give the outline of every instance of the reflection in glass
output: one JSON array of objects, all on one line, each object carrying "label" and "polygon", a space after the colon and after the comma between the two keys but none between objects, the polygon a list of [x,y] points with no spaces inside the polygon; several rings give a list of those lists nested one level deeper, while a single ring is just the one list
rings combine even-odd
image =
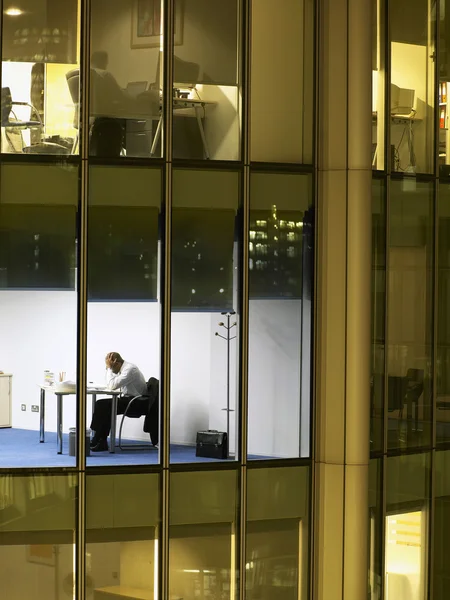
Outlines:
[{"label": "reflection in glass", "polygon": [[450,550],[450,536],[448,535],[450,514],[450,498],[449,479],[448,475],[450,466],[450,453],[447,451],[438,451],[435,455],[435,490],[434,513],[434,536],[433,559],[434,567],[433,596],[434,600],[445,600],[448,594],[450,582],[450,575],[448,567],[448,558]]},{"label": "reflection in glass", "polygon": [[79,60],[78,44],[79,40],[78,19],[79,4],[77,0],[49,0],[43,1],[19,0],[13,5],[17,12],[5,11],[3,21],[2,49],[1,116],[1,153],[53,154],[66,155],[78,151],[76,145],[79,118],[78,111],[75,111],[66,79],[66,73],[76,68]]},{"label": "reflection in glass", "polygon": [[[90,155],[105,157],[142,157],[161,156],[160,136],[161,118],[160,108],[162,100],[161,86],[162,76],[162,59],[159,54],[162,43],[161,20],[161,1],[137,2],[130,0],[93,0],[91,4],[91,49],[90,72]],[[79,69],[74,69],[66,76],[75,104],[79,93]]]},{"label": "reflection in glass", "polygon": [[[90,167],[88,223],[88,381],[95,385],[105,386],[105,357],[110,352],[118,352],[124,360],[137,366],[147,381],[152,377],[159,381],[160,314],[159,297],[159,219],[161,200],[161,171],[157,169],[97,165]],[[116,420],[116,441],[121,458],[116,458],[104,451],[87,459],[89,464],[114,464],[116,460],[130,464],[154,463],[158,462],[158,451],[153,445],[159,442],[158,402],[136,403],[130,408],[129,416]],[[96,396],[88,395],[87,426],[91,426],[91,417],[95,408],[94,401],[102,401],[97,409],[106,411],[100,424],[109,432],[111,420],[112,399],[99,392]],[[122,414],[127,404],[118,399],[118,414]],[[120,446],[131,445],[125,453],[121,452]],[[135,393],[126,389],[122,394]],[[109,450],[113,443],[109,438]],[[146,446],[139,448],[137,444]]]},{"label": "reflection in glass", "polygon": [[[391,98],[391,153],[393,157],[392,171],[429,173],[434,171],[433,161],[434,153],[434,112],[435,104],[434,95],[435,45],[434,32],[435,28],[432,24],[431,4],[426,0],[402,0],[389,3],[390,34],[391,80],[390,94]],[[409,16],[405,27],[405,15]]]},{"label": "reflection in glass", "polygon": [[385,553],[385,600],[425,600],[427,587],[428,526],[430,465],[430,454],[425,454],[387,457],[387,513],[385,525],[386,538]]},{"label": "reflection in glass", "polygon": [[385,313],[386,291],[386,216],[384,190],[384,183],[380,180],[373,180],[372,187],[372,368],[371,391],[371,451],[383,450],[384,383],[385,363]]},{"label": "reflection in glass", "polygon": [[438,213],[438,253],[437,257],[438,263],[438,303],[437,326],[437,379],[436,386],[437,390],[436,411],[436,438],[438,443],[442,443],[450,439],[450,375],[449,371],[450,357],[450,311],[449,307],[450,295],[450,240],[449,236],[450,230],[450,190],[448,185],[443,183],[439,188]]},{"label": "reflection in glass", "polygon": [[[251,128],[250,151],[252,161],[296,163],[312,163],[313,83],[313,59],[314,1],[285,0],[279,10],[273,11],[273,3],[269,0],[252,0],[251,5],[251,65],[250,76],[251,98]],[[272,37],[274,43],[268,44],[268,35]],[[282,36],[276,32],[283,32]]]},{"label": "reflection in glass", "polygon": [[391,181],[389,227],[389,286],[388,309],[388,448],[424,446],[430,443],[432,394],[431,389],[432,357],[431,347],[433,292],[432,284],[433,250],[432,225],[433,221],[432,184],[423,182],[413,182],[412,186],[402,181]]},{"label": "reflection in glass", "polygon": [[288,600],[294,600],[307,597],[308,585],[309,478],[309,469],[304,467],[257,469],[248,470],[248,480],[246,560],[246,600],[281,598]]},{"label": "reflection in glass", "polygon": [[158,598],[158,557],[160,516],[159,511],[159,475],[155,474],[138,475],[134,474],[88,476],[86,486],[86,518],[87,522],[86,543],[86,595],[94,594],[94,598],[111,598],[126,595],[131,598]]},{"label": "reflection in glass", "polygon": [[27,477],[18,477],[10,475],[0,475],[0,577],[2,597],[11,600],[22,600],[26,598],[35,598],[39,600],[60,600],[64,591],[69,598],[74,596],[75,531],[76,515],[77,479],[73,476],[34,474]]},{"label": "reflection in glass", "polygon": [[253,458],[309,456],[309,426],[313,270],[314,226],[312,207],[311,180],[309,176],[299,175],[253,173],[251,179],[249,250],[249,383],[248,453]]},{"label": "reflection in glass", "polygon": [[379,600],[381,597],[381,585],[383,574],[383,566],[381,545],[382,527],[382,459],[372,459],[369,463],[369,596],[370,600]]},{"label": "reflection in glass", "polygon": [[[172,248],[171,385],[171,429],[172,461],[183,462],[195,460],[196,435],[198,431],[215,429],[228,434],[229,455],[235,454],[235,433],[238,341],[235,336],[237,329],[236,322],[238,278],[236,232],[236,219],[239,203],[239,176],[236,172],[220,171],[204,171],[175,169],[173,176]],[[233,328],[229,342],[221,336],[228,337],[224,325],[228,325],[227,313],[230,318],[229,326]]]},{"label": "reflection in glass", "polygon": [[238,33],[239,3],[235,0],[183,0],[174,0],[174,47],[173,102],[173,157],[178,158],[227,160],[239,160],[240,125],[239,106],[240,98],[238,82]]},{"label": "reflection in glass", "polygon": [[236,546],[237,477],[235,471],[202,471],[204,472],[173,473],[170,480],[169,553],[169,597],[174,598],[205,598],[218,599],[235,597],[238,572]]},{"label": "reflection in glass", "polygon": [[385,168],[385,148],[384,144],[385,140],[385,76],[386,72],[385,57],[385,0],[372,0],[372,28],[373,32],[372,41],[372,115],[373,119],[372,124],[372,168],[382,170]]},{"label": "reflection in glass", "polygon": [[[1,467],[60,466],[74,465],[75,458],[68,455],[67,437],[63,434],[63,455],[57,455],[56,432],[60,430],[65,434],[76,424],[76,393],[65,397],[61,429],[58,425],[57,399],[52,389],[40,390],[46,377],[45,370],[53,374],[52,379],[57,382],[61,378],[76,381],[77,316],[76,269],[77,246],[78,168],[67,164],[55,165],[8,164],[2,164],[0,182],[0,324],[3,342],[0,346],[0,360],[4,373],[12,375],[11,418],[14,428],[2,430],[2,451],[0,461]],[[31,412],[31,406],[38,406],[39,413]],[[27,411],[21,410],[21,403],[29,406]],[[5,378],[1,378],[1,386],[6,385]]]}]

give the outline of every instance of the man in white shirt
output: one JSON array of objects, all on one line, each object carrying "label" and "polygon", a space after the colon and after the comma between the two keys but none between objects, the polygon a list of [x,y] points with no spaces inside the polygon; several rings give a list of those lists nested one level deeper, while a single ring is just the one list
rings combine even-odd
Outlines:
[{"label": "man in white shirt", "polygon": [[[147,385],[144,376],[137,366],[124,360],[118,352],[111,352],[106,355],[105,361],[107,370],[106,379],[108,389],[115,390],[121,390],[121,396],[118,397],[117,406],[117,414],[123,414],[130,400],[137,396],[147,394]],[[107,439],[109,435],[111,422],[112,401],[111,397],[99,399],[95,404],[94,413],[92,417],[91,428],[95,433],[91,441],[91,452],[108,451]],[[145,414],[148,406],[148,398],[138,399],[133,403],[134,411],[141,411],[141,414]]]}]

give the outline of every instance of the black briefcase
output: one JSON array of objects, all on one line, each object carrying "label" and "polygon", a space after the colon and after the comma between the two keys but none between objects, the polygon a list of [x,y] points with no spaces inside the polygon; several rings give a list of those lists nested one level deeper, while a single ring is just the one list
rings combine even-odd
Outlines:
[{"label": "black briefcase", "polygon": [[227,433],[215,430],[197,431],[196,444],[196,456],[209,458],[224,459],[228,458],[228,448]]}]

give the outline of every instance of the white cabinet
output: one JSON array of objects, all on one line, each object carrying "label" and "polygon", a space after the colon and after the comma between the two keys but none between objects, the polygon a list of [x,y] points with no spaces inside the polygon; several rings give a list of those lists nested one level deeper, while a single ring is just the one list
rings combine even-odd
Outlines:
[{"label": "white cabinet", "polygon": [[0,428],[10,427],[12,426],[11,419],[11,395],[12,379],[12,375],[6,374],[0,374]]}]

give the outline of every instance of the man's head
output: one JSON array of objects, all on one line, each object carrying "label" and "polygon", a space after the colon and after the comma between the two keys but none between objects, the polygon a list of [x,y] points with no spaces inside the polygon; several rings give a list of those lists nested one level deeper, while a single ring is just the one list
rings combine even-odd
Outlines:
[{"label": "man's head", "polygon": [[95,68],[103,70],[106,70],[108,65],[108,55],[106,51],[97,51],[92,54],[91,59],[91,65],[94,69]]},{"label": "man's head", "polygon": [[116,352],[111,352],[106,355],[105,360],[106,367],[110,369],[115,373],[119,373],[124,361],[120,354]]}]

